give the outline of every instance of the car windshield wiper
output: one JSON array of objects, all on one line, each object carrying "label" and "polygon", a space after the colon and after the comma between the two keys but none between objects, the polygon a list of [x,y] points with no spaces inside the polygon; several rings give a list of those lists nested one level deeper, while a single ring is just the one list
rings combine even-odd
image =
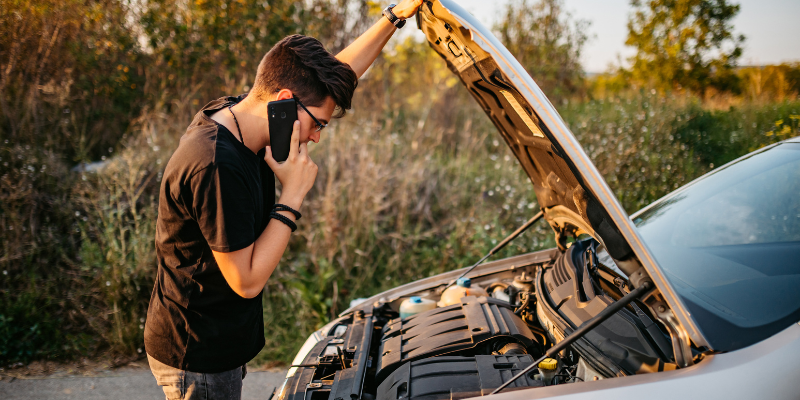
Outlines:
[{"label": "car windshield wiper", "polygon": [[492,395],[498,393],[519,378],[525,375],[547,358],[554,358],[561,351],[620,310],[649,290],[653,285],[648,281],[644,281],[642,285],[636,288],[620,299],[607,307],[593,318],[578,328],[560,342],[555,345],[546,351],[544,355],[504,383],[492,392]]},{"label": "car windshield wiper", "polygon": [[483,257],[464,272],[459,277],[452,281],[444,288],[445,290],[457,282],[457,280],[465,276],[478,266],[488,259],[490,257],[498,252],[522,233],[524,232],[540,219],[543,217],[543,211],[540,211],[524,224],[511,234],[500,242]]}]

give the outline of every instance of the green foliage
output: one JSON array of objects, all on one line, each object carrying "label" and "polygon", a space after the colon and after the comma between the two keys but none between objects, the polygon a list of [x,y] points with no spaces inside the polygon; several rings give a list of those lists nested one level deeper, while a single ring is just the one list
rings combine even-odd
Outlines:
[{"label": "green foliage", "polygon": [[[69,328],[62,325],[60,315],[60,305],[51,298],[37,295],[35,291],[31,290],[14,297],[10,293],[0,292],[0,365],[6,365],[12,362],[21,361],[25,362],[37,359],[57,357],[74,352],[83,353],[90,347],[89,333],[76,332],[68,332]],[[34,280],[29,280],[30,285],[35,286],[40,290],[45,288],[48,283]],[[63,336],[62,340],[55,339]]]},{"label": "green foliage", "polygon": [[685,118],[685,106],[648,91],[642,91],[631,95],[571,104],[561,111],[576,136],[593,162],[615,192],[626,210],[631,213],[697,177],[702,173],[686,151],[674,138],[675,121]]},{"label": "green foliage", "polygon": [[75,216],[71,214],[72,208],[70,198],[72,181],[65,167],[52,152],[29,146],[13,145],[5,140],[0,146],[0,244],[0,268],[4,268],[6,279],[14,280],[16,276],[34,273],[44,276],[57,272],[62,257],[68,257],[78,238],[75,229]]},{"label": "green foliage", "polygon": [[632,0],[633,12],[628,23],[628,38],[625,44],[637,48],[637,54],[631,58],[631,77],[638,82],[665,90],[682,88],[704,96],[707,88],[713,88],[719,91],[738,91],[738,80],[733,70],[742,52],[743,36],[734,37],[731,21],[739,11],[739,5],[732,4],[725,0]]},{"label": "green foliage", "polygon": [[693,96],[675,96],[670,99],[660,96],[654,91],[571,104],[561,109],[561,113],[569,123],[574,133],[629,213],[633,212],[711,170],[761,147],[797,135],[796,123],[800,102],[790,101],[765,105],[748,104],[723,110],[708,110]]},{"label": "green foliage", "polygon": [[352,0],[299,2],[288,0],[230,0],[222,1],[194,0],[177,2],[170,0],[149,0],[142,3],[142,10],[138,20],[147,39],[151,56],[148,62],[148,82],[156,86],[147,89],[159,100],[165,101],[171,96],[180,95],[190,90],[196,91],[195,98],[202,103],[221,96],[221,93],[246,92],[254,80],[256,68],[264,55],[275,43],[290,34],[301,32],[318,38],[334,52],[341,49],[362,31],[371,2],[366,0]]},{"label": "green foliage", "polygon": [[773,136],[777,139],[787,139],[796,136],[800,133],[800,115],[790,115],[788,120],[780,119],[775,122],[775,128],[765,133],[765,136],[769,137]]},{"label": "green foliage", "polygon": [[[160,86],[155,90],[175,94],[202,84],[205,88],[206,95],[230,89],[234,85],[252,80],[256,68],[261,58],[270,47],[288,33],[300,30],[298,11],[303,7],[292,1],[270,1],[254,0],[221,2],[200,0],[178,2],[167,0],[153,0],[145,2],[140,21],[153,55],[150,81]],[[211,98],[204,96],[205,102]]]},{"label": "green foliage", "polygon": [[[698,104],[692,104],[676,128],[675,137],[692,151],[700,165],[718,166],[759,148],[797,135],[797,114],[800,109],[796,101],[777,103],[764,107],[753,106],[733,107],[726,111],[705,110]],[[753,134],[754,130],[760,134]]]},{"label": "green foliage", "polygon": [[79,254],[80,272],[91,289],[86,302],[92,306],[88,320],[103,337],[103,342],[111,346],[112,350],[124,354],[131,354],[142,351],[143,325],[154,280],[155,262],[154,242],[157,211],[158,185],[157,178],[161,171],[161,159],[153,155],[159,153],[145,151],[149,146],[127,147],[96,174],[87,174],[89,179],[78,198],[88,214],[83,226],[83,234]]},{"label": "green foliage", "polygon": [[17,145],[5,140],[0,144],[0,274],[0,365],[12,362],[59,356],[73,352],[84,352],[88,346],[83,338],[85,325],[81,317],[73,312],[69,290],[75,279],[64,267],[64,260],[74,257],[79,239],[71,196],[73,180],[62,162],[53,152],[28,145]]},{"label": "green foliage", "polygon": [[88,161],[109,153],[108,148],[116,145],[131,119],[141,106],[143,73],[136,67],[142,56],[135,38],[128,29],[127,7],[123,2],[112,0],[37,0],[32,2],[4,0],[0,4],[0,36],[9,39],[0,41],[0,110],[0,136],[15,143],[29,145],[55,152],[70,161]]},{"label": "green foliage", "polygon": [[517,0],[507,4],[504,17],[495,28],[501,41],[535,79],[537,83],[553,102],[583,94],[584,86],[583,71],[580,62],[581,51],[587,39],[586,32],[589,22],[581,20],[575,21],[563,10],[563,0],[540,0],[532,5],[526,0]]}]

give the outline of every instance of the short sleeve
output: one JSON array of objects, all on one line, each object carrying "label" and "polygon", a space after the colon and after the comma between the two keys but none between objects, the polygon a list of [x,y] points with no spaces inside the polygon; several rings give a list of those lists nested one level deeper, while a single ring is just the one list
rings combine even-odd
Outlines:
[{"label": "short sleeve", "polygon": [[252,190],[247,184],[242,171],[233,166],[225,164],[215,164],[196,174],[191,180],[192,190],[192,211],[202,233],[212,250],[219,252],[233,252],[247,247],[255,242],[255,205],[250,191]]}]

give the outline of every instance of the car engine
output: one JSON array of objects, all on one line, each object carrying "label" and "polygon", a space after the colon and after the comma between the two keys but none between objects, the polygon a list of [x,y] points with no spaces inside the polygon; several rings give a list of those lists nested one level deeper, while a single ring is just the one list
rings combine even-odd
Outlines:
[{"label": "car engine", "polygon": [[[364,307],[335,321],[307,353],[302,363],[293,365],[279,398],[290,400],[348,400],[357,399],[380,400],[421,399],[429,400],[466,398],[488,394],[539,358],[552,343],[537,319],[532,276],[522,270],[520,275],[506,273],[480,283],[487,289],[482,296],[464,296],[459,303],[436,307],[401,319],[398,311],[400,299],[389,302],[378,302],[370,307]],[[549,360],[553,363],[552,370],[545,370],[540,366],[531,373],[516,380],[505,390],[514,390],[575,382],[576,364],[560,360]],[[438,292],[434,290],[419,294],[434,299],[442,292],[441,286]]]}]

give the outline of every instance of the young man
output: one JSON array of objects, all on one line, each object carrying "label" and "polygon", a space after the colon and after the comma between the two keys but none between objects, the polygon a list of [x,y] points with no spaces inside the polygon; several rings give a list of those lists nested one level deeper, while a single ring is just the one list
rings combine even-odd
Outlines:
[{"label": "young man", "polygon": [[[166,167],[160,192],[156,239],[158,271],[145,325],[145,347],[153,374],[169,399],[240,399],[246,363],[258,353],[265,344],[261,292],[279,261],[299,218],[303,200],[316,178],[317,166],[308,156],[307,143],[320,141],[320,131],[334,117],[341,117],[349,107],[358,79],[375,59],[401,22],[414,15],[423,0],[403,0],[399,5],[387,8],[384,17],[334,58],[316,39],[298,35],[289,36],[274,46],[264,57],[259,65],[252,91],[248,95],[221,98],[206,105],[195,117]],[[294,123],[289,158],[281,165],[273,159],[270,149],[267,102],[293,98],[298,102],[298,120]],[[275,203],[274,176],[282,183],[281,198]]]}]

